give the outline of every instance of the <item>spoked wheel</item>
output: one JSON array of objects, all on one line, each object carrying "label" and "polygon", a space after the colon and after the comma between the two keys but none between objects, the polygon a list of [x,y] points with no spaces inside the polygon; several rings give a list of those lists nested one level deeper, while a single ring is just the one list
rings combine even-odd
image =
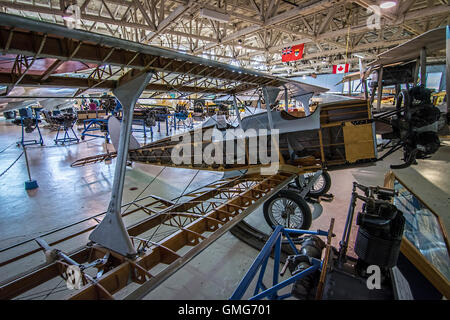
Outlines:
[{"label": "spoked wheel", "polygon": [[[330,190],[331,184],[331,178],[329,174],[326,170],[322,170],[322,173],[318,178],[308,193],[308,195],[313,196],[320,196],[325,194]],[[315,173],[307,173],[303,176],[305,176],[306,184],[308,184],[309,180],[313,177]],[[301,185],[299,177],[295,178],[295,182],[298,188],[301,189],[305,187]]]},{"label": "spoked wheel", "polygon": [[266,222],[274,229],[277,225],[282,225],[288,228],[299,229],[304,229],[306,230],[310,228],[312,221],[312,216],[311,211],[306,201],[295,192],[288,190],[282,190],[274,196],[264,203],[263,209]]}]

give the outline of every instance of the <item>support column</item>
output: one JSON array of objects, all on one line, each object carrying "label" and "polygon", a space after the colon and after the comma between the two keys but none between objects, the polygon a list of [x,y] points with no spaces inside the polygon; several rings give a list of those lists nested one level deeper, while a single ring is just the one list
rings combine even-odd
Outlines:
[{"label": "support column", "polygon": [[421,86],[422,84],[425,88],[426,86],[426,49],[427,48],[423,47],[420,52],[420,61],[421,79]]},{"label": "support column", "polygon": [[314,94],[313,92],[309,93],[308,93],[293,97],[293,99],[294,99],[300,102],[302,105],[306,116],[309,116],[311,113],[310,107],[309,105],[310,101]]},{"label": "support column", "polygon": [[273,151],[277,152],[277,156],[275,162],[271,162],[270,167],[266,168],[262,167],[260,171],[262,175],[274,174],[279,169],[278,164],[284,164],[284,160],[281,154],[279,146],[279,142],[277,138],[275,138],[279,136],[273,134],[274,126],[272,114],[271,106],[275,104],[280,91],[280,89],[276,87],[267,87],[265,86],[262,88],[266,105],[269,126],[269,130],[271,139],[271,161],[274,161],[273,157],[274,155]]},{"label": "support column", "polygon": [[374,109],[374,108],[373,104],[376,91],[376,89],[374,86],[371,91],[369,103],[372,109]]},{"label": "support column", "polygon": [[280,91],[280,89],[276,87],[263,87],[263,92],[266,105],[267,112],[269,125],[270,129],[273,129],[273,122],[272,118],[271,107],[275,102],[277,98]]},{"label": "support column", "polygon": [[366,101],[369,97],[367,86],[367,82],[365,78],[365,75],[363,63],[361,58],[359,58],[359,63],[358,61],[359,67],[360,77],[360,81],[364,94],[365,99]]},{"label": "support column", "polygon": [[401,92],[401,86],[400,84],[396,84],[395,87],[395,95],[393,105],[396,105],[397,102]]},{"label": "support column", "polygon": [[416,59],[416,62],[414,70],[414,78],[413,82],[414,80],[413,86],[419,85],[418,84],[418,78],[420,62],[420,59]]},{"label": "support column", "polygon": [[369,99],[369,95],[368,88],[367,80],[365,79],[360,80],[362,81],[362,83],[364,91],[364,96],[366,100]]},{"label": "support column", "polygon": [[242,128],[242,121],[240,115],[239,109],[237,103],[236,97],[237,96],[233,95],[233,104],[235,111],[237,119],[238,119],[239,127]]},{"label": "support column", "polygon": [[288,100],[289,102],[288,95],[288,90],[286,86],[284,86],[285,100],[285,111],[288,112]]},{"label": "support column", "polygon": [[132,120],[134,107],[137,100],[153,75],[150,71],[139,75],[126,82],[120,84],[113,92],[116,97],[121,103],[123,110],[123,116],[121,126],[113,184],[110,203],[105,217],[89,236],[90,240],[122,255],[131,257],[136,255],[136,251],[123,222],[121,215],[121,206],[126,167],[132,124]]},{"label": "support column", "polygon": [[378,84],[377,88],[378,92],[377,105],[377,111],[379,112],[381,109],[381,104],[383,87],[382,85],[383,71],[383,67],[381,66],[378,73]]},{"label": "support column", "polygon": [[446,28],[446,80],[447,108],[447,113],[450,108],[450,25],[447,25]]}]

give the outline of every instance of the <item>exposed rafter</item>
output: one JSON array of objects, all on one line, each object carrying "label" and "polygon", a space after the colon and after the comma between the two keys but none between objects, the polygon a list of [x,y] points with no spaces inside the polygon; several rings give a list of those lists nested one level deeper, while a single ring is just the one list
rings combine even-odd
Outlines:
[{"label": "exposed rafter", "polygon": [[[205,56],[214,60],[266,71],[262,65],[267,61],[279,61],[281,66],[280,52],[283,47],[305,42],[305,58],[314,55],[329,56],[339,61],[342,49],[359,45],[385,41],[385,45],[378,45],[377,48],[389,48],[389,44],[399,40],[407,40],[421,33],[447,23],[450,12],[450,7],[447,0],[400,0],[395,8],[381,11],[380,29],[373,29],[366,23],[372,13],[366,9],[377,3],[372,0],[299,0],[295,1],[265,0],[220,1],[192,0],[84,0],[78,2],[81,14],[80,28],[133,41],[160,46],[201,56]],[[54,23],[65,24],[63,17],[67,2],[56,0],[24,0],[19,3],[13,0],[0,0],[0,10]],[[201,16],[200,11],[202,7],[229,16],[228,22],[212,20]],[[365,52],[367,57],[373,57],[373,48],[366,47]],[[334,52],[340,53],[333,57]],[[324,72],[330,69],[323,68]]]}]

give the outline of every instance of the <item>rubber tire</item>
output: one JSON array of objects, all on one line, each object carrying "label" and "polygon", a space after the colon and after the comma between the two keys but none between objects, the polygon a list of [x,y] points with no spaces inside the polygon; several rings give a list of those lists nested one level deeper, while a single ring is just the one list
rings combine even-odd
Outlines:
[{"label": "rubber tire", "polygon": [[[329,174],[326,170],[323,170],[322,173],[325,183],[325,187],[320,191],[319,192],[309,191],[307,195],[314,196],[320,196],[326,194],[327,194],[331,187],[331,178]],[[302,188],[299,181],[299,180],[298,176],[295,180],[296,186],[300,189]]]},{"label": "rubber tire", "polygon": [[298,206],[303,214],[303,221],[302,225],[298,229],[308,230],[310,228],[312,221],[312,214],[310,209],[306,201],[295,192],[290,190],[281,190],[279,192],[264,203],[263,208],[264,217],[266,221],[273,230],[277,226],[276,222],[272,218],[271,214],[269,211],[269,205],[274,199],[282,197],[287,198],[295,202]]}]

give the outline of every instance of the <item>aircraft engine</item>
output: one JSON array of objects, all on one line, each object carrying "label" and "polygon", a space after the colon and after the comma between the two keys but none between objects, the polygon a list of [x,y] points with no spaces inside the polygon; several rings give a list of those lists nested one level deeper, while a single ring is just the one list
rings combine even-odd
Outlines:
[{"label": "aircraft engine", "polygon": [[380,121],[392,125],[392,132],[382,134],[382,138],[394,141],[390,150],[378,160],[381,160],[391,153],[403,147],[403,156],[404,164],[390,166],[395,169],[405,168],[416,162],[416,159],[425,159],[437,151],[440,145],[440,141],[437,134],[438,128],[438,122],[440,115],[440,110],[431,103],[431,91],[422,86],[418,86],[401,92],[396,105],[396,110],[385,112],[376,116],[374,121]]}]

